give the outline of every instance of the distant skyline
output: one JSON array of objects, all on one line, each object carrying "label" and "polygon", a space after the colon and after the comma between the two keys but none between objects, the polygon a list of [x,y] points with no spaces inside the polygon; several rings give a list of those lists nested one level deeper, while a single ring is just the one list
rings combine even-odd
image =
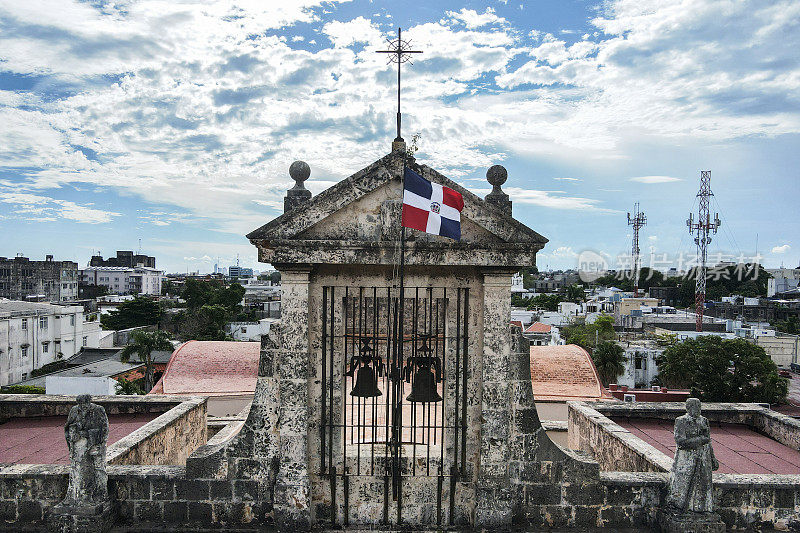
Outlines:
[{"label": "distant skyline", "polygon": [[625,217],[637,200],[649,219],[640,236],[643,258],[692,254],[695,248],[685,224],[698,190],[700,170],[712,170],[713,210],[720,211],[723,225],[710,246],[711,259],[761,256],[766,268],[800,265],[800,211],[797,201],[800,129],[800,3],[793,1],[512,0],[427,2],[423,5],[403,5],[385,0],[316,0],[196,2],[0,0],[0,256],[42,259],[47,254],[85,266],[92,254],[138,249],[157,258],[157,266],[170,272],[207,271],[236,264],[266,271],[244,235],[280,214],[292,160],[302,159],[312,167],[306,186],[316,194],[388,153],[394,133],[394,72],[378,51],[398,27],[423,52],[404,70],[404,137],[421,134],[417,158],[482,196],[490,190],[484,174],[492,164],[504,164],[510,175],[504,188],[514,203],[514,217],[550,239],[538,259],[539,270],[574,268],[580,251],[603,253],[613,269],[616,256],[629,253],[631,234]]}]

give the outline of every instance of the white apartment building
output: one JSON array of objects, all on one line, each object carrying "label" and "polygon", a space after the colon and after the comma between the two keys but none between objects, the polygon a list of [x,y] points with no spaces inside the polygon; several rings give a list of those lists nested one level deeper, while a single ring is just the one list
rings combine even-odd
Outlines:
[{"label": "white apartment building", "polygon": [[29,378],[32,370],[40,368],[46,364],[71,357],[84,347],[99,347],[100,325],[96,314],[85,314],[82,306],[46,304],[7,300],[0,300],[0,386],[20,381]]},{"label": "white apartment building", "polygon": [[766,269],[773,277],[768,280],[767,297],[771,297],[778,293],[782,293],[797,288],[800,283],[800,267],[792,269],[792,268],[781,268],[775,269]]},{"label": "white apartment building", "polygon": [[131,294],[160,295],[162,282],[163,272],[153,268],[141,266],[133,267],[90,266],[80,270],[80,280],[84,284],[108,287],[108,293],[124,295]]}]

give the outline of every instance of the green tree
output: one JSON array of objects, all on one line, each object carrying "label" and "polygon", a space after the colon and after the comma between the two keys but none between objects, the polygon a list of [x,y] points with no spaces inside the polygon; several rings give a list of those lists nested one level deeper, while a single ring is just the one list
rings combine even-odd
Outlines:
[{"label": "green tree", "polygon": [[578,284],[573,285],[569,286],[565,289],[566,300],[570,302],[579,303],[585,300],[585,295],[583,286]]},{"label": "green tree", "polygon": [[124,378],[120,378],[115,385],[116,393],[119,395],[143,395],[144,392],[138,382],[140,380],[128,380]]},{"label": "green tree", "polygon": [[616,343],[612,341],[604,341],[597,346],[592,352],[591,356],[600,378],[605,386],[616,380],[617,377],[624,372],[624,364],[627,360],[624,354],[624,349]]},{"label": "green tree", "polygon": [[229,311],[222,305],[205,305],[197,309],[189,310],[183,313],[179,321],[178,331],[181,338],[187,340],[225,340],[226,336],[224,328],[229,319],[230,315]]},{"label": "green tree", "polygon": [[[760,265],[740,263],[735,265],[715,266],[708,269],[706,295],[708,300],[717,300],[724,296],[729,296],[735,294],[751,297],[766,296],[767,280],[772,276]],[[674,286],[679,288],[680,306],[685,307],[694,306],[696,281],[694,268],[683,277],[664,279],[663,274],[647,267],[641,267],[639,288],[646,291],[652,286]],[[633,285],[629,271],[604,276],[594,281],[595,286],[614,286],[625,291],[632,291]]]},{"label": "green tree", "polygon": [[269,275],[269,280],[274,284],[279,284],[281,280],[281,276],[280,272],[276,271]]},{"label": "green tree", "polygon": [[202,281],[194,279],[187,279],[181,292],[181,296],[186,302],[188,309],[196,309],[210,303],[212,296],[216,289],[221,284],[217,281]]},{"label": "green tree", "polygon": [[141,326],[155,325],[158,324],[162,316],[162,310],[159,303],[147,297],[137,297],[132,300],[123,302],[113,311],[105,315],[101,316],[101,324],[104,329],[118,330]]},{"label": "green tree", "polygon": [[45,387],[36,386],[30,385],[10,385],[8,386],[0,387],[0,393],[7,394],[45,394],[46,392]]},{"label": "green tree", "polygon": [[798,334],[800,331],[800,324],[796,316],[792,316],[784,320],[776,321],[773,326],[780,332],[791,334]]},{"label": "green tree", "polygon": [[224,307],[231,313],[238,313],[241,308],[241,302],[244,296],[245,290],[239,283],[231,283],[228,287],[216,280],[204,281],[188,279],[185,285],[181,296],[187,303],[189,309],[198,309],[207,305],[220,305]]},{"label": "green tree", "polygon": [[521,274],[523,278],[523,288],[528,289],[534,288],[536,279],[538,275],[538,268],[535,266],[527,268],[521,270]]},{"label": "green tree", "polygon": [[139,331],[133,332],[131,336],[131,342],[121,351],[121,360],[127,363],[133,355],[138,356],[138,361],[145,363],[145,381],[144,386],[145,392],[149,392],[154,386],[154,374],[153,363],[151,355],[153,351],[165,350],[170,351],[174,349],[165,331],[158,330],[153,332]]},{"label": "green tree", "polygon": [[578,324],[564,328],[562,334],[568,344],[576,344],[582,347],[591,353],[596,346],[605,341],[611,341],[615,339],[616,335],[614,329],[614,318],[609,315],[601,315],[591,324]]},{"label": "green tree", "polygon": [[684,341],[668,347],[657,359],[659,370],[659,381],[670,387],[690,389],[694,395],[706,401],[735,402],[753,402],[780,403],[785,400],[788,388],[787,380],[778,375],[777,367],[762,348],[743,339],[723,339],[717,336],[706,335]]},{"label": "green tree", "polygon": [[542,308],[548,311],[557,311],[559,303],[564,300],[563,296],[554,292],[553,294],[540,294],[531,298],[528,304],[528,310],[536,308]]}]

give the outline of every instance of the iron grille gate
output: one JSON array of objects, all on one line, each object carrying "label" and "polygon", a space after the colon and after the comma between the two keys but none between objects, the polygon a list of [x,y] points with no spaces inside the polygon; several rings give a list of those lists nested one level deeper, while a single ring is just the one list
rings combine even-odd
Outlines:
[{"label": "iron grille gate", "polygon": [[331,480],[331,522],[337,522],[337,483],[342,482],[344,525],[348,525],[349,485],[351,476],[383,477],[383,524],[390,523],[390,497],[396,508],[396,523],[402,523],[403,493],[401,480],[418,477],[437,478],[436,522],[442,526],[444,486],[447,482],[448,522],[452,524],[456,483],[466,471],[466,439],[469,289],[463,288],[429,287],[405,287],[401,308],[398,287],[346,287],[324,286],[323,290],[322,329],[321,468],[323,477]]}]

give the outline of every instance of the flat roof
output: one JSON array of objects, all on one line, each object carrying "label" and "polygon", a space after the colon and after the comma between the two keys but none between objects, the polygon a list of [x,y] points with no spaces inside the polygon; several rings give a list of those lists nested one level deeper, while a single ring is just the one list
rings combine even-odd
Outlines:
[{"label": "flat roof", "polygon": [[27,314],[47,314],[51,313],[56,314],[68,312],[73,312],[67,308],[83,308],[79,305],[59,305],[47,303],[30,302],[14,300],[0,299],[0,318],[6,318],[14,315]]},{"label": "flat roof", "polygon": [[[720,464],[719,473],[740,474],[800,474],[800,451],[796,450],[758,433],[744,425],[712,422],[710,426],[712,442],[715,456]],[[676,447],[674,439],[674,422],[669,420],[645,418],[610,417],[613,421],[671,458],[674,457]]]},{"label": "flat roof", "polygon": [[140,362],[136,358],[132,358],[130,363],[124,363],[116,359],[110,358],[96,361],[83,365],[70,368],[36,377],[17,383],[19,385],[30,385],[34,386],[45,387],[46,378],[54,376],[61,377],[112,377],[145,365]]},{"label": "flat roof", "polygon": [[[14,418],[0,424],[0,463],[23,464],[68,464],[69,459],[64,432],[65,416],[53,416],[49,417],[36,417]],[[162,413],[138,413],[134,414],[109,414],[109,425],[108,446],[120,440],[159,416]]]}]

